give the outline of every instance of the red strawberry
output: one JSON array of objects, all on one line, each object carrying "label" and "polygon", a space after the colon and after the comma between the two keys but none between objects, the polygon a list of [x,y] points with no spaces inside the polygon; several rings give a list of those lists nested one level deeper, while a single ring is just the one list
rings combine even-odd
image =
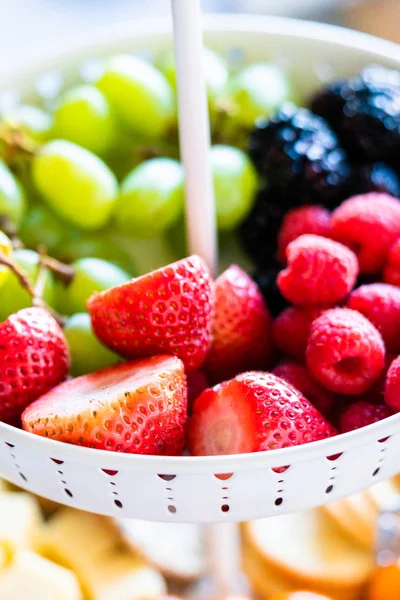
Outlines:
[{"label": "red strawberry", "polygon": [[212,314],[212,283],[208,269],[201,258],[194,255],[118,286],[91,296],[88,301],[88,308],[95,334],[105,345],[126,358],[139,358],[160,353],[174,354],[182,359],[188,372],[200,366],[204,360],[209,346]]},{"label": "red strawberry", "polygon": [[206,362],[206,369],[212,381],[217,382],[233,377],[239,373],[252,369],[263,369],[267,367],[271,354],[271,321],[269,313],[257,284],[243,271],[237,265],[231,265],[215,282],[215,293],[214,318],[212,336],[212,344]]},{"label": "red strawberry", "polygon": [[190,451],[194,455],[217,455],[255,452],[292,446],[323,439],[335,435],[337,432],[300,392],[280,378],[270,373],[248,372],[206,391],[196,400],[189,424],[188,438]]},{"label": "red strawberry", "polygon": [[41,308],[26,308],[8,317],[4,322],[0,323],[0,420],[12,424],[17,424],[22,412],[27,405],[65,379],[68,373],[70,363],[68,346],[62,331],[53,317],[45,310]]},{"label": "red strawberry", "polygon": [[37,400],[26,409],[22,416],[23,428],[30,432],[64,442],[106,450],[140,454],[177,455],[184,448],[187,401],[186,379],[182,362],[178,358],[166,355],[152,357],[121,364],[70,380],[58,386]]}]

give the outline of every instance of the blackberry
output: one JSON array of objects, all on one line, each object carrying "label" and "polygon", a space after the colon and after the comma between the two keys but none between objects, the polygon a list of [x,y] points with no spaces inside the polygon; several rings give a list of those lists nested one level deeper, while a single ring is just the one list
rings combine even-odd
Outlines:
[{"label": "blackberry", "polygon": [[344,197],[344,187],[349,175],[349,168],[346,154],[339,144],[338,138],[325,120],[304,109],[299,109],[290,104],[285,104],[276,115],[267,120],[258,121],[256,126],[250,134],[248,146],[250,156],[259,172],[265,176],[272,189],[293,205],[306,204],[322,204],[331,208],[336,206]]},{"label": "blackberry", "polygon": [[276,196],[265,185],[258,191],[252,211],[241,225],[239,231],[239,236],[244,249],[258,266],[265,268],[276,265],[277,235],[285,213],[287,208],[284,203],[280,203]]},{"label": "blackberry", "polygon": [[277,284],[277,276],[280,270],[279,266],[266,269],[258,269],[252,276],[254,280],[257,284],[271,313],[274,318],[287,307],[289,306],[289,303],[281,294]]},{"label": "blackberry", "polygon": [[348,188],[348,196],[367,193],[376,191],[390,194],[395,197],[400,197],[400,179],[395,170],[385,163],[377,162],[377,163],[357,165],[353,169]]},{"label": "blackberry", "polygon": [[400,72],[377,65],[370,65],[362,70],[359,74],[343,82],[335,83],[315,96],[311,103],[312,110],[327,120],[335,130],[344,146],[352,159],[358,161],[362,160],[394,162],[400,155]]}]

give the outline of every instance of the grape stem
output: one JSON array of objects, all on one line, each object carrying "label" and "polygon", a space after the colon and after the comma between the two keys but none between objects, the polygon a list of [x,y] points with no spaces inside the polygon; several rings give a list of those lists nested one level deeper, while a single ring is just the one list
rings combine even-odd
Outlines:
[{"label": "grape stem", "polygon": [[29,278],[14,260],[0,251],[0,265],[8,267],[18,279],[20,284],[28,293],[32,297],[32,306],[43,308],[49,312],[61,326],[66,323],[66,318],[59,314],[48,306],[42,297],[45,281],[46,267],[41,261],[39,264],[39,271],[35,286],[34,286]]},{"label": "grape stem", "polygon": [[50,271],[67,287],[72,281],[75,275],[75,269],[71,266],[61,262],[54,258],[49,256],[39,250],[40,258],[40,264]]},{"label": "grape stem", "polygon": [[1,213],[0,218],[0,230],[4,232],[10,239],[14,250],[19,249],[23,247],[21,240],[17,237],[17,229],[13,223],[12,223],[7,215]]}]

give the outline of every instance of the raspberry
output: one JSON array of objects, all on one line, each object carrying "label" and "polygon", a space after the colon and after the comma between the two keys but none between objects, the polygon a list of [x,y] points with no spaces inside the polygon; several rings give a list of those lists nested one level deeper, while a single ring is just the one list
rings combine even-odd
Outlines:
[{"label": "raspberry", "polygon": [[361,273],[376,273],[383,269],[390,247],[400,235],[400,201],[386,194],[371,193],[352,197],[345,201],[332,214],[332,237],[353,249],[359,259],[359,265]]},{"label": "raspberry", "polygon": [[307,344],[312,322],[323,313],[323,309],[319,308],[308,308],[288,307],[280,313],[273,323],[273,336],[275,344],[282,354],[286,355],[301,362],[305,362],[305,355]]},{"label": "raspberry", "polygon": [[281,262],[285,264],[286,256],[285,254],[288,244],[303,234],[314,234],[322,236],[329,237],[330,233],[330,226],[331,214],[328,210],[321,206],[305,205],[288,211],[285,216],[278,234],[278,257]]},{"label": "raspberry", "polygon": [[388,256],[387,261],[383,274],[383,279],[386,283],[394,285],[400,287],[400,238],[398,238],[390,248]]},{"label": "raspberry", "polygon": [[384,397],[386,404],[392,409],[396,412],[400,412],[400,356],[398,356],[392,363],[389,368],[387,374],[385,386]]},{"label": "raspberry", "polygon": [[375,283],[368,285],[363,285],[352,292],[349,297],[347,303],[348,308],[355,310],[363,314],[378,330],[381,334],[386,346],[387,351],[400,353],[400,288],[384,283]]},{"label": "raspberry", "polygon": [[346,308],[335,308],[326,311],[312,323],[306,353],[306,361],[311,374],[323,385],[332,391],[346,395],[354,395],[364,393],[379,377],[384,367],[385,349],[381,335],[368,319],[356,311]]},{"label": "raspberry", "polygon": [[354,253],[343,245],[329,239],[310,234],[301,236],[289,244],[286,250],[288,266],[285,270],[281,271],[278,277],[278,286],[283,296],[294,304],[311,306],[318,305],[332,305],[342,300],[351,290],[355,284],[358,273],[357,259]]},{"label": "raspberry", "polygon": [[302,365],[292,362],[286,362],[280,364],[273,369],[272,373],[281,378],[292,385],[320,411],[327,419],[331,416],[336,399],[335,394],[322,387],[319,383],[314,380],[306,368]]},{"label": "raspberry", "polygon": [[358,429],[377,422],[390,416],[392,413],[386,404],[376,404],[363,400],[359,400],[345,408],[340,416],[339,427],[341,433],[344,433]]}]

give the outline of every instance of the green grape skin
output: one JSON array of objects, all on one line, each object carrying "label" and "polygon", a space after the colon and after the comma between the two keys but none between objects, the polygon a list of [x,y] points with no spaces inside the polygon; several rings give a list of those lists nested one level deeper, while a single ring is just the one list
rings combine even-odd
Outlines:
[{"label": "green grape skin", "polygon": [[87,257],[76,261],[71,265],[75,272],[71,282],[61,290],[62,294],[61,302],[57,304],[62,306],[64,312],[69,315],[86,310],[86,303],[89,297],[95,292],[100,292],[105,290],[122,284],[131,279],[131,275],[115,265],[109,262],[96,258]]},{"label": "green grape skin", "polygon": [[235,229],[249,213],[253,204],[258,183],[258,178],[255,169],[246,154],[242,151],[231,146],[221,145],[214,145],[211,150],[211,160],[217,219],[217,225],[219,230],[227,231]]},{"label": "green grape skin", "polygon": [[92,330],[90,316],[86,313],[78,313],[71,316],[67,321],[64,327],[63,331],[70,349],[71,361],[71,375],[78,376],[94,372],[100,369],[116,364],[121,360],[119,356],[112,352],[107,348],[97,339]]},{"label": "green grape skin", "polygon": [[138,238],[122,238],[125,247],[130,254],[134,258],[138,276],[146,274],[161,267],[174,262],[182,258],[166,236],[156,236],[158,237],[140,239]]},{"label": "green grape skin", "polygon": [[[32,299],[28,292],[23,288],[15,275],[11,272],[1,288],[0,295],[0,320],[2,321],[12,314],[21,309],[32,306]],[[13,259],[34,285],[35,285],[39,269],[39,254],[29,249],[18,249],[13,252],[12,257]],[[53,276],[48,270],[44,278],[43,292],[42,299],[50,306],[54,306],[54,288],[55,284]]]},{"label": "green grape skin", "polygon": [[23,188],[19,182],[5,164],[0,159],[0,216],[6,216],[14,226],[18,227],[26,210],[26,200]]},{"label": "green grape skin", "polygon": [[[12,255],[12,242],[5,233],[0,230],[0,254],[7,258]],[[9,269],[4,265],[0,265],[0,288],[4,284],[6,280],[10,274]]]},{"label": "green grape skin", "polygon": [[118,230],[125,234],[134,237],[150,237],[161,233],[174,224],[182,214],[184,203],[184,175],[182,165],[177,161],[167,158],[155,158],[144,162],[135,168],[122,182],[120,194],[115,213],[115,220]]},{"label": "green grape skin", "polygon": [[[221,95],[227,83],[229,73],[227,63],[221,55],[205,46],[203,55],[204,59],[204,70],[208,99],[211,105]],[[174,53],[175,52],[171,51],[164,54],[159,57],[156,64],[164,74],[173,88],[176,89],[177,85],[177,77]]]},{"label": "green grape skin", "polygon": [[53,118],[49,113],[38,107],[26,104],[19,104],[6,111],[3,115],[2,124],[16,128],[36,143],[41,144],[49,140],[51,136],[53,125]]},{"label": "green grape skin", "polygon": [[102,228],[109,220],[115,205],[118,193],[118,186],[116,178],[111,171],[101,159],[87,150],[71,142],[64,140],[54,140],[44,145],[34,157],[32,167],[33,179],[36,187],[46,201],[50,208],[63,219],[75,226],[85,230],[94,230]]},{"label": "green grape skin", "polygon": [[54,137],[71,141],[98,155],[102,155],[109,151],[115,140],[117,127],[108,101],[102,92],[94,86],[88,85],[80,85],[68,90],[62,95],[54,112]]},{"label": "green grape skin", "polygon": [[115,240],[109,235],[103,232],[99,233],[84,233],[76,231],[69,238],[61,247],[57,247],[55,254],[56,258],[65,262],[70,263],[82,258],[94,257],[108,261],[113,263],[133,276],[137,273],[137,267],[129,252],[122,247],[119,240]]},{"label": "green grape skin", "polygon": [[293,100],[293,91],[288,78],[284,71],[276,65],[267,63],[254,63],[246,67],[230,79],[227,85],[226,94],[227,102],[231,107],[234,122],[244,127],[249,128],[253,127],[255,120],[261,116],[269,116],[286,101]]},{"label": "green grape skin", "polygon": [[42,204],[35,204],[27,212],[22,222],[19,234],[20,238],[26,247],[37,250],[40,246],[44,247],[49,254],[54,255],[57,251],[71,235],[73,228],[58,218],[52,211]]},{"label": "green grape skin", "polygon": [[173,90],[164,75],[152,65],[132,56],[126,55],[112,57],[107,63],[103,73],[97,82],[97,88],[103,92],[123,124],[136,134],[152,137],[160,137],[165,134],[169,126],[175,122],[175,100]]}]

